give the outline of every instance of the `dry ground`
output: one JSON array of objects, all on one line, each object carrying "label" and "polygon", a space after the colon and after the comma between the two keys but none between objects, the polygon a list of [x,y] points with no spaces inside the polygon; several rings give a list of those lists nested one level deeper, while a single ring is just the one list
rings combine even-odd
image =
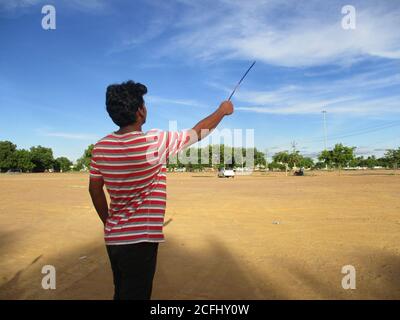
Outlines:
[{"label": "dry ground", "polygon": [[[158,265],[154,286],[153,299],[343,299],[400,298],[400,174],[373,171],[366,173],[321,174],[302,177],[286,176],[274,173],[249,176],[239,176],[234,179],[217,179],[214,174],[169,174],[167,219],[173,219],[165,228],[167,242],[160,246]],[[87,189],[88,176],[84,174],[38,174],[4,175],[0,176],[0,299],[110,299],[112,295],[112,278],[102,238],[102,227],[91,204]],[[48,291],[41,289],[41,267],[46,264],[55,265],[57,272],[57,289]],[[341,267],[350,264],[357,269],[357,290],[344,290],[341,286]]]}]

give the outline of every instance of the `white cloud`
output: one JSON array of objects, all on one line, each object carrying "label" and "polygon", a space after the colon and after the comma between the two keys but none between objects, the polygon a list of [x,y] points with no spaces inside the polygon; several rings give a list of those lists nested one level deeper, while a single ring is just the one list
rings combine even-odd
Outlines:
[{"label": "white cloud", "polygon": [[295,1],[221,1],[186,2],[186,10],[181,10],[180,19],[176,22],[178,33],[164,52],[183,52],[196,59],[215,60],[227,58],[253,59],[276,65],[295,67],[319,65],[331,63],[338,64],[349,64],[365,57],[375,56],[393,59],[400,59],[400,6],[391,6],[389,1],[369,2],[356,2],[357,21],[356,30],[344,30],[341,26],[341,5],[338,1],[333,3],[310,1],[299,3]]},{"label": "white cloud", "polygon": [[12,11],[17,9],[21,9],[29,7],[36,5],[41,2],[43,2],[43,0],[1,0],[0,3],[0,11],[4,10],[5,11]]},{"label": "white cloud", "polygon": [[[316,93],[313,97],[312,93],[308,96],[307,92],[303,93],[298,92],[294,94],[278,97],[280,96],[272,91],[268,94],[274,98],[274,103],[263,105],[240,106],[235,108],[235,110],[264,114],[314,114],[321,113],[322,110],[326,110],[330,113],[369,115],[396,114],[400,114],[400,95],[385,97],[369,98],[356,95],[344,95],[339,98],[325,98],[319,97]],[[264,95],[256,95],[250,100],[258,101],[262,101]]]},{"label": "white cloud", "polygon": [[170,104],[177,105],[195,107],[205,107],[205,105],[197,101],[188,99],[174,99],[166,98],[155,96],[147,96],[145,99],[147,102],[155,104],[159,104],[166,105]]},{"label": "white cloud", "polygon": [[[400,74],[393,73],[393,69],[397,67],[397,64],[391,63],[377,66],[373,66],[371,70],[366,71],[328,81],[317,78],[304,84],[295,82],[291,85],[285,85],[272,90],[247,90],[243,87],[236,93],[235,100],[237,105],[236,110],[258,113],[275,114],[314,114],[319,113],[324,109],[331,113],[367,115],[400,114],[400,97],[398,89],[400,86]],[[225,91],[224,87],[220,87],[221,90]]]},{"label": "white cloud", "polygon": [[236,110],[265,114],[314,114],[321,113],[323,109],[331,113],[369,115],[380,115],[390,113],[400,113],[400,96],[391,97],[389,98],[375,99],[367,101],[357,100],[357,97],[351,97],[329,100],[313,100],[307,101],[303,100],[296,103],[289,104],[285,106],[263,107],[257,106],[241,107],[237,107]]},{"label": "white cloud", "polygon": [[270,104],[281,103],[284,101],[285,97],[289,97],[290,95],[305,89],[298,86],[291,85],[293,86],[286,86],[279,88],[275,90],[267,91],[240,90],[236,92],[236,100],[243,101],[248,103],[257,104]]},{"label": "white cloud", "polygon": [[54,137],[66,139],[81,140],[89,140],[94,141],[92,140],[97,140],[100,138],[99,136],[94,134],[80,133],[59,132],[43,131],[45,130],[38,129],[37,132],[39,135],[49,137]]},{"label": "white cloud", "polygon": [[88,13],[93,12],[92,13],[106,10],[106,2],[103,0],[63,0],[49,3],[48,1],[44,0],[0,0],[0,12],[8,12],[12,13],[21,10],[25,10],[40,4],[41,5],[51,4],[55,6],[57,10],[58,6],[66,6],[76,10],[88,12]]},{"label": "white cloud", "polygon": [[70,8],[74,10],[80,11],[91,14],[98,14],[109,13],[109,11],[111,11],[110,3],[106,3],[108,2],[104,0],[68,0],[66,1],[64,0],[63,3],[65,6]]}]

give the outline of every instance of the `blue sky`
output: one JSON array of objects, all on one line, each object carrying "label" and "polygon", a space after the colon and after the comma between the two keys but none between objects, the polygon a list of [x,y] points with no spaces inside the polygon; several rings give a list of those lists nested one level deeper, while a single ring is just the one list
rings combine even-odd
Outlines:
[{"label": "blue sky", "polygon": [[[400,147],[400,1],[260,1],[188,1],[136,1],[74,0],[56,1],[24,0],[20,1],[0,0],[0,35],[1,39],[0,62],[0,140],[11,140],[21,149],[35,145],[52,146],[55,156],[67,156],[74,160],[81,155],[85,147],[115,129],[105,110],[105,89],[109,84],[130,79],[144,83],[150,91],[145,98],[148,109],[148,120],[143,130],[154,128],[168,129],[168,120],[176,120],[179,128],[189,128],[211,112],[227,97],[237,81],[254,59],[257,63],[233,99],[236,110],[232,116],[223,120],[221,128],[255,129],[255,145],[270,154],[290,148],[293,140],[303,154],[313,156],[325,146],[321,110],[327,110],[328,147],[340,142],[357,147],[357,153],[381,155],[386,148]],[[341,7],[348,4],[356,8],[356,30],[346,30],[341,27]],[[42,6],[52,4],[56,9],[56,30],[45,30],[41,28]]]}]

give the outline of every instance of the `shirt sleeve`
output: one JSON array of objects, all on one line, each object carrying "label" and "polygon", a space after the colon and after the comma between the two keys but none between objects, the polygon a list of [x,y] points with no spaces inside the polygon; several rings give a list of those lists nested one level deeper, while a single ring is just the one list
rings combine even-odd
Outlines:
[{"label": "shirt sleeve", "polygon": [[90,179],[103,179],[103,177],[98,166],[98,165],[95,160],[93,155],[92,154],[89,171],[90,175]]},{"label": "shirt sleeve", "polygon": [[190,139],[189,130],[184,130],[182,131],[168,131],[166,132],[167,138],[167,157],[171,157],[175,155],[184,149],[189,146]]},{"label": "shirt sleeve", "polygon": [[158,151],[158,155],[162,162],[165,162],[167,159],[176,155],[191,144],[190,134],[190,130],[184,130],[180,131],[157,131],[157,138],[158,142],[157,147]]}]

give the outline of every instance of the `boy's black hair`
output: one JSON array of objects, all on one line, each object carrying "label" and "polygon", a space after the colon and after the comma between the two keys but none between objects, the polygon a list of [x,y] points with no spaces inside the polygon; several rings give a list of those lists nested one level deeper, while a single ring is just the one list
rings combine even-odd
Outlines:
[{"label": "boy's black hair", "polygon": [[147,94],[147,89],[145,85],[130,80],[119,84],[112,84],[107,87],[106,96],[106,108],[109,115],[115,124],[122,127],[132,124],[136,121],[136,113],[138,109],[144,105],[143,95]]}]

